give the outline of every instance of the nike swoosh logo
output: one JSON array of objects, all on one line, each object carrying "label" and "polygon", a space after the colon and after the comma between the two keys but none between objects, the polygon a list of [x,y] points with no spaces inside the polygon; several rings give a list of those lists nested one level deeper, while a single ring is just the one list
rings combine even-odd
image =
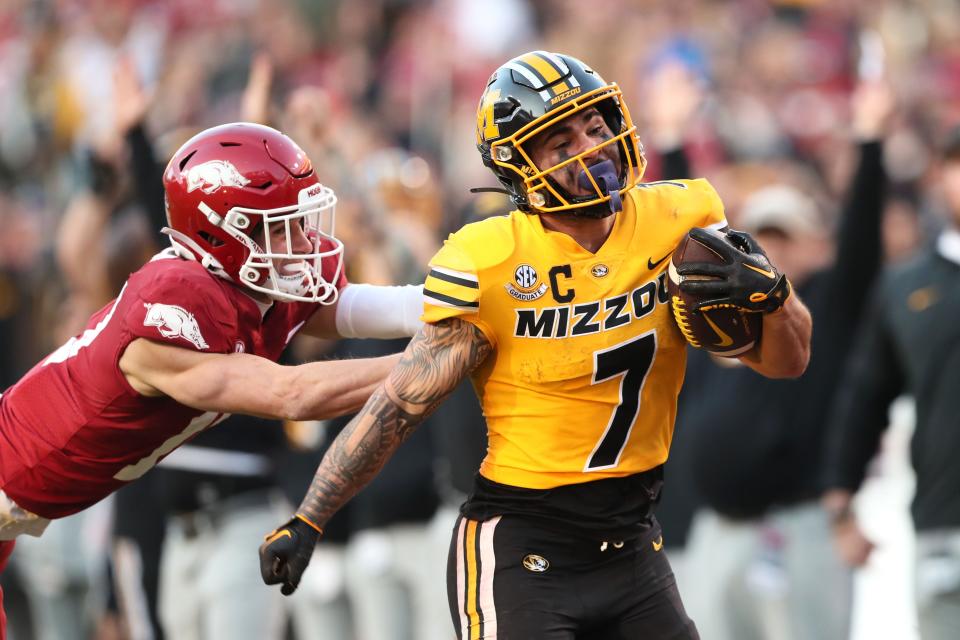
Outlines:
[{"label": "nike swoosh logo", "polygon": [[653,541],[652,542],[653,549],[658,552],[662,549],[663,545],[663,540],[662,536],[663,535],[659,536],[657,540]]},{"label": "nike swoosh logo", "polygon": [[763,275],[771,279],[775,279],[777,277],[775,272],[772,270],[766,270],[744,263],[743,266]]},{"label": "nike swoosh logo", "polygon": [[284,528],[283,530],[275,532],[266,538],[266,544],[269,544],[283,537],[292,538],[290,531]]},{"label": "nike swoosh logo", "polygon": [[703,317],[707,323],[714,331],[720,339],[720,342],[715,343],[715,346],[722,347],[726,347],[733,344],[732,338],[718,327],[709,317],[708,313],[704,312]]},{"label": "nike swoosh logo", "polygon": [[656,261],[652,261],[652,255],[648,260],[648,269],[652,271],[660,264],[672,255],[672,251]]}]

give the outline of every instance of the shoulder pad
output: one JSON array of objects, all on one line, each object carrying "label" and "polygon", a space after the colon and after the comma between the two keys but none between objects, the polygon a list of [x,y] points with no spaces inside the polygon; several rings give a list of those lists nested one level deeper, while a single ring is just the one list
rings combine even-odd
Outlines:
[{"label": "shoulder pad", "polygon": [[448,242],[455,245],[459,250],[470,262],[469,267],[478,272],[497,265],[506,260],[513,254],[515,243],[513,228],[515,216],[528,215],[521,212],[515,211],[507,216],[496,216],[477,222],[467,224],[458,231],[450,235]]},{"label": "shoulder pad", "polygon": [[220,279],[205,269],[197,262],[180,259],[151,261],[130,277],[129,282],[133,291],[140,297],[161,296],[176,300],[189,302],[193,305],[209,307],[216,309],[231,309],[235,306],[227,294],[227,288],[234,286]]},{"label": "shoulder pad", "polygon": [[671,210],[677,220],[687,227],[696,226],[724,226],[726,222],[723,203],[714,188],[708,180],[701,178],[697,179],[668,180],[640,184],[630,193],[634,194],[635,202],[642,208],[653,206],[655,211]]}]

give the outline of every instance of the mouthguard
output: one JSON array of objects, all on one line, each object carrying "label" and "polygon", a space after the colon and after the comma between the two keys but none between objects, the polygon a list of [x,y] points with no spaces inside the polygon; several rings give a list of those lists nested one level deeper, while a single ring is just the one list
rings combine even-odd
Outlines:
[{"label": "mouthguard", "polygon": [[[622,201],[619,189],[619,180],[614,163],[610,160],[604,160],[589,167],[589,171],[600,190],[601,195],[610,195],[609,204],[612,213],[622,211]],[[578,179],[579,186],[586,190],[594,190],[594,186],[586,172],[581,169]]]}]

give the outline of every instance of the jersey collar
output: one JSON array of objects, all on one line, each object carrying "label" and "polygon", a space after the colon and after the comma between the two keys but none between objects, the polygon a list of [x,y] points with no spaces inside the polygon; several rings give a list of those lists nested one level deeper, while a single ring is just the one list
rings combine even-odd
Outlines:
[{"label": "jersey collar", "polygon": [[[262,302],[253,297],[244,287],[240,286],[225,278],[221,278],[237,289],[242,294],[256,305],[259,310],[261,319],[262,320],[273,305],[275,301]],[[182,256],[172,246],[164,249],[151,258],[150,262],[165,259],[176,259],[187,260]],[[218,277],[217,274],[210,272],[211,276]]]},{"label": "jersey collar", "polygon": [[628,246],[632,239],[634,225],[630,224],[635,215],[632,198],[628,194],[624,199],[624,209],[615,214],[614,226],[606,240],[596,253],[592,253],[583,247],[567,234],[559,231],[552,231],[545,228],[539,215],[524,214],[538,232],[555,244],[563,251],[575,259],[606,257],[617,255],[627,250]]},{"label": "jersey collar", "polygon": [[261,318],[262,320],[266,314],[272,307],[275,303],[274,301],[262,302],[258,300],[241,289],[241,293],[242,293],[251,299],[257,306],[260,312]]}]

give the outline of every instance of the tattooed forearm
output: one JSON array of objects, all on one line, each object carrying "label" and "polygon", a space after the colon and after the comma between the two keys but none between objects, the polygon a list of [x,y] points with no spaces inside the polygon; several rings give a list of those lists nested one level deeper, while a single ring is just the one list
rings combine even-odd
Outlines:
[{"label": "tattooed forearm", "polygon": [[492,348],[481,331],[471,324],[461,320],[452,319],[435,324],[427,324],[411,341],[398,364],[383,385],[376,390],[364,407],[338,436],[322,461],[298,512],[320,526],[324,525],[329,518],[376,475],[397,448],[442,401],[446,399],[463,379],[486,359]]}]

